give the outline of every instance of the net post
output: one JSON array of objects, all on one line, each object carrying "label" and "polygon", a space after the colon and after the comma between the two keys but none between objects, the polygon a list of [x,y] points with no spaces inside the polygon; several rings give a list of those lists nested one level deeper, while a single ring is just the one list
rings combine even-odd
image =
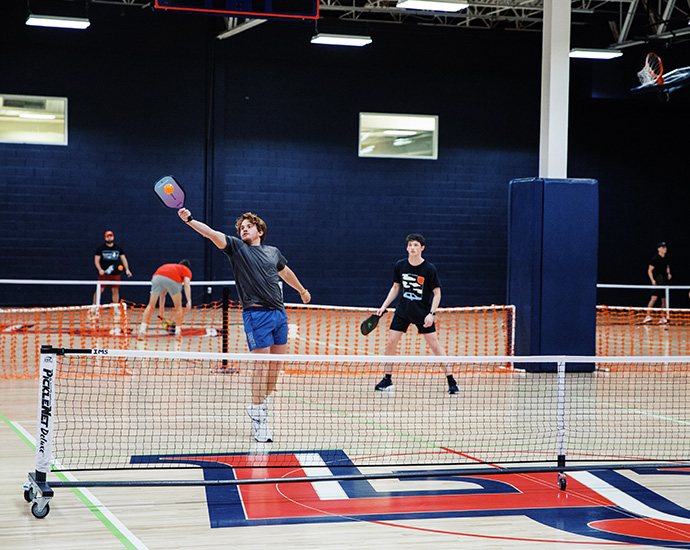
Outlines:
[{"label": "net post", "polygon": [[47,483],[47,475],[50,470],[52,456],[55,370],[57,363],[57,356],[61,350],[43,345],[40,351],[38,404],[37,415],[35,472],[29,475],[29,487],[25,489],[25,497],[32,502],[32,514],[37,517],[45,517],[49,511],[48,502],[53,496],[53,491]]},{"label": "net post", "polygon": [[[565,399],[566,377],[566,361],[559,361],[557,364],[557,405],[556,409],[557,415],[557,450],[558,454],[557,461],[558,468],[565,468],[565,447],[566,427],[565,422],[566,406]],[[562,469],[558,474],[558,483],[561,490],[565,490],[566,484],[566,476]]]},{"label": "net post", "polygon": [[[222,306],[222,353],[228,353],[229,333],[229,288],[226,286],[223,287]],[[227,367],[228,363],[227,359],[223,359],[223,366]]]}]

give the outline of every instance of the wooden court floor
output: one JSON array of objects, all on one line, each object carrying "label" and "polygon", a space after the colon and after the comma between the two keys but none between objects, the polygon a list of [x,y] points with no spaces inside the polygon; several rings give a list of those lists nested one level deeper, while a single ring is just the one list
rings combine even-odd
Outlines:
[{"label": "wooden court floor", "polygon": [[[47,518],[35,519],[23,497],[22,486],[34,465],[33,439],[35,431],[37,380],[0,380],[0,463],[5,477],[0,485],[0,548],[20,550],[41,547],[56,549],[132,549],[279,548],[283,549],[313,548],[480,549],[573,548],[603,549],[612,547],[649,548],[690,548],[690,470],[656,471],[619,471],[596,475],[586,472],[571,474],[566,491],[559,491],[554,473],[493,476],[500,479],[391,479],[351,484],[344,493],[340,484],[331,485],[329,491],[316,491],[315,484],[274,484],[238,493],[212,494],[202,487],[56,489]],[[201,479],[201,471],[185,470],[183,475],[160,470],[122,473],[117,479],[170,479]],[[113,473],[75,473],[80,480],[98,479]],[[257,470],[262,470],[259,456]]]}]

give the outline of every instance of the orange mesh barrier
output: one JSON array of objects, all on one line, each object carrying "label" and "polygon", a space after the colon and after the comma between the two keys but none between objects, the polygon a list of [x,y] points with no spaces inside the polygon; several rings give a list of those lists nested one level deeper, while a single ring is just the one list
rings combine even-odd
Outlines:
[{"label": "orange mesh barrier", "polygon": [[[174,337],[174,330],[167,321],[158,318],[158,310],[151,317],[145,338],[136,337],[144,309],[144,305],[124,303],[117,306],[82,306],[53,308],[0,309],[0,378],[28,378],[37,376],[38,354],[41,345],[69,348],[100,348],[169,351],[246,353],[247,347],[242,322],[242,312],[238,304],[231,303],[224,313],[222,304],[216,302],[186,310],[180,338]],[[392,311],[382,318],[377,328],[365,337],[360,332],[360,323],[372,313],[374,309],[321,306],[286,305],[289,323],[288,353],[330,355],[383,355]],[[469,356],[501,356],[513,354],[514,325],[514,308],[510,306],[440,308],[436,320],[440,342],[448,355]],[[404,355],[431,355],[423,339],[412,326],[399,342],[398,353]],[[172,308],[166,308],[165,317],[171,317]]]},{"label": "orange mesh barrier", "polygon": [[662,356],[666,355],[677,356],[690,355],[690,310],[680,309],[656,309],[604,306],[597,306],[597,356]]},{"label": "orange mesh barrier", "polygon": [[85,306],[38,308],[16,308],[0,309],[0,378],[32,378],[37,376],[40,345],[68,348],[103,348],[130,345],[128,306],[124,303],[97,306]]},{"label": "orange mesh barrier", "polygon": [[[145,339],[135,338],[144,306],[124,302],[118,305],[84,306],[44,308],[0,308],[0,378],[32,378],[37,376],[38,354],[41,345],[70,348],[96,348],[243,353],[247,351],[240,306],[231,302],[224,319],[222,304],[216,302],[186,311],[181,338],[174,338],[174,332],[154,313]],[[645,356],[690,355],[690,310],[597,306],[597,356]],[[360,324],[374,309],[321,306],[287,305],[290,329],[288,351],[293,354],[346,355],[382,355],[392,312],[383,317],[375,330],[366,337],[360,333]],[[448,355],[467,356],[512,355],[514,338],[514,308],[510,306],[489,306],[470,308],[441,308],[437,317],[439,339]],[[401,355],[431,355],[423,339],[412,326],[401,340],[398,351]]]},{"label": "orange mesh barrier", "polygon": [[[328,355],[383,355],[389,326],[393,313],[389,312],[381,319],[377,328],[366,337],[359,332],[362,321],[376,311],[372,309],[329,306],[315,306],[287,305],[287,310],[290,326],[289,353]],[[448,355],[475,356],[513,355],[514,318],[512,305],[459,308],[439,308],[436,320],[439,340]],[[415,327],[411,327],[402,338],[398,347],[398,354],[420,356],[431,355],[422,336],[418,335]]]}]

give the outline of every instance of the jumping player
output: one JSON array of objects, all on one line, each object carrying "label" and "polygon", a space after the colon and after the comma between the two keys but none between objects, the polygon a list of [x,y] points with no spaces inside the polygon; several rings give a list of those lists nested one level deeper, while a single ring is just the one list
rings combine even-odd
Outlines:
[{"label": "jumping player", "polygon": [[[302,286],[294,272],[287,265],[287,261],[276,247],[263,244],[266,233],[266,224],[261,218],[249,211],[236,220],[236,230],[239,238],[226,235],[193,218],[189,209],[183,208],[177,212],[181,219],[196,231],[213,242],[228,257],[235,276],[236,286],[243,309],[243,322],[249,350],[253,353],[270,354],[283,354],[287,351],[288,331],[288,321],[284,305],[280,279],[299,292],[303,303],[310,303],[311,297],[308,290]],[[268,424],[268,396],[274,391],[280,369],[280,361],[256,361],[252,373],[252,404],[246,408],[251,421],[255,439],[259,442],[271,442],[272,437]]]}]

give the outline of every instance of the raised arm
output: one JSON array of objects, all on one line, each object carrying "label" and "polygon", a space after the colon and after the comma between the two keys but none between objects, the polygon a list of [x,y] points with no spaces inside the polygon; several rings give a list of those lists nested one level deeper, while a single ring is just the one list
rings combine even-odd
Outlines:
[{"label": "raised arm", "polygon": [[221,250],[227,246],[226,235],[219,231],[214,230],[202,222],[193,219],[190,211],[185,208],[181,208],[178,212],[179,217],[189,226],[200,234],[213,242]]}]

